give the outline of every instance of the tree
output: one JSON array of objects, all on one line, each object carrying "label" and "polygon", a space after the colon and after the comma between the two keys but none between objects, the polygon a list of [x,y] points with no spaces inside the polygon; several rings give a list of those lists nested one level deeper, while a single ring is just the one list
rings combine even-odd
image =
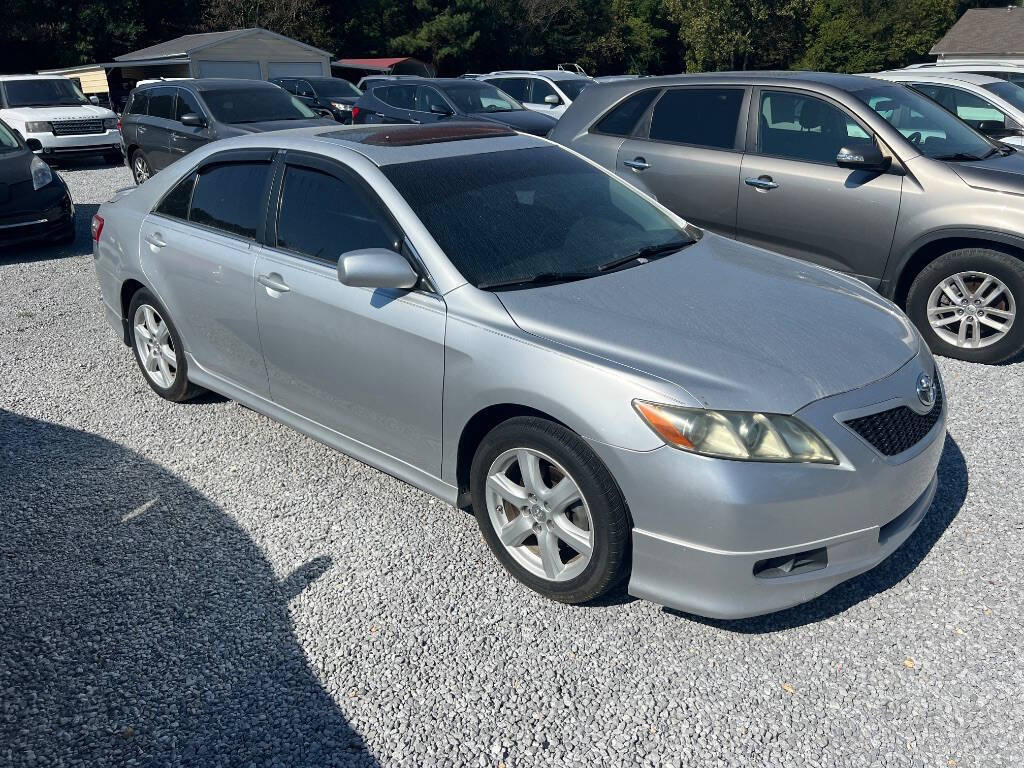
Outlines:
[{"label": "tree", "polygon": [[330,45],[330,35],[327,26],[327,9],[320,0],[209,0],[203,15],[204,26],[211,30],[225,30],[256,27],[261,27],[280,34],[288,36],[309,44],[324,47]]}]

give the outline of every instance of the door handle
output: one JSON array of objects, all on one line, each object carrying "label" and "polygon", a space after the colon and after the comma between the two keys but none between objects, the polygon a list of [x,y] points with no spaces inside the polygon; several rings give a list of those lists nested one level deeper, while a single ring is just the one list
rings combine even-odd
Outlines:
[{"label": "door handle", "polygon": [[744,183],[759,190],[765,190],[765,191],[777,188],[781,185],[773,181],[771,177],[766,175],[759,177],[749,177],[744,179]]},{"label": "door handle", "polygon": [[145,236],[145,241],[155,248],[164,248],[167,244],[159,232],[155,232]]},{"label": "door handle", "polygon": [[257,281],[262,285],[268,289],[280,293],[287,293],[290,289],[279,274],[272,273],[268,275],[262,274],[257,277]]},{"label": "door handle", "polygon": [[623,161],[623,164],[637,172],[644,170],[650,167],[650,166],[643,157],[637,157],[633,160],[627,160]]}]

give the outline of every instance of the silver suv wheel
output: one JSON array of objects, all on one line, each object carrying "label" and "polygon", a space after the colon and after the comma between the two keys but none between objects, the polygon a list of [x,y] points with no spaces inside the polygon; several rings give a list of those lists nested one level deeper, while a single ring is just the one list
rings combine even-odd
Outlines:
[{"label": "silver suv wheel", "polygon": [[927,319],[933,330],[944,341],[959,348],[970,349],[979,349],[998,343],[1009,333],[1015,318],[1015,299],[1007,286],[992,274],[975,271],[965,271],[956,273],[940,281],[930,293],[927,304]]}]

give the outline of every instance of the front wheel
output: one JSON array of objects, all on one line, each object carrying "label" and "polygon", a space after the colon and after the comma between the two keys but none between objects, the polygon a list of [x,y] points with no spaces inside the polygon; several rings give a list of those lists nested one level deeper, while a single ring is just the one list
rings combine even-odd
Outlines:
[{"label": "front wheel", "polygon": [[912,283],[907,300],[907,313],[936,354],[967,361],[992,364],[1009,360],[1024,351],[1024,322],[1016,317],[1019,304],[1024,298],[1024,262],[1009,254],[986,248],[964,248],[946,253],[925,267]]},{"label": "front wheel", "polygon": [[483,536],[500,563],[520,581],[546,597],[575,605],[592,601],[613,590],[628,575],[630,528],[625,502],[613,478],[598,457],[579,436],[559,424],[535,417],[516,417],[499,425],[484,438],[474,457],[471,472],[471,490],[474,512]]}]

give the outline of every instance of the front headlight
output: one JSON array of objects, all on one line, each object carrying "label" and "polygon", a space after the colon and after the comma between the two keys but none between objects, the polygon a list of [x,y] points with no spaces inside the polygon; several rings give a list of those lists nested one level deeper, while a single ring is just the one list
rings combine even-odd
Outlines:
[{"label": "front headlight", "polygon": [[25,123],[25,127],[26,133],[48,133],[52,132],[52,127],[50,122],[40,121],[31,121]]},{"label": "front headlight", "polygon": [[117,118],[108,118],[103,120],[103,126],[105,130],[109,130],[116,129],[118,124]]},{"label": "front headlight", "polygon": [[807,425],[791,416],[753,412],[719,411],[653,403],[634,399],[633,406],[649,427],[672,447],[705,456],[753,461],[784,462],[802,462],[836,464],[838,460],[819,435]]},{"label": "front headlight", "polygon": [[352,105],[344,103],[336,102],[331,102],[331,105],[336,109],[340,111],[348,112],[352,112]]},{"label": "front headlight", "polygon": [[31,162],[31,170],[32,180],[34,191],[46,186],[52,182],[53,178],[52,172],[48,164],[38,157],[34,156]]}]

